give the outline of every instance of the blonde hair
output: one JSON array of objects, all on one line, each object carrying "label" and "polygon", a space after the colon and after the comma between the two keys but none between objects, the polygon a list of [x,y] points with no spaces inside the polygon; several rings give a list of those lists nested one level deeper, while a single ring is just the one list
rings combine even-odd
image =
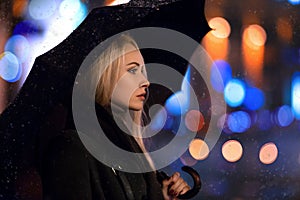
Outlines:
[{"label": "blonde hair", "polygon": [[[96,90],[95,101],[99,104],[104,107],[109,107],[111,102],[111,98],[114,88],[117,83],[119,78],[119,74],[120,64],[126,53],[126,48],[130,45],[137,50],[139,49],[137,43],[128,35],[123,34],[111,43],[109,45],[99,57],[97,58],[92,67],[92,82],[97,84]],[[146,153],[146,157],[150,165],[154,169],[153,161],[148,154],[143,141],[142,136],[141,129],[141,125],[143,125],[142,119],[143,113],[144,115],[143,110],[138,111],[133,111],[133,121],[137,126],[127,127],[131,130],[139,137],[134,137],[144,153]]]},{"label": "blonde hair", "polygon": [[[115,40],[114,40],[98,58],[94,64],[96,66],[92,69],[99,71],[94,71],[94,75],[96,75],[97,86],[96,91],[96,102],[103,106],[110,104],[110,99],[114,88],[118,80],[121,59],[123,59],[126,52],[126,45],[132,45],[135,49],[139,49],[136,43],[130,36],[126,35],[122,35]],[[101,73],[101,78],[100,76]]]}]

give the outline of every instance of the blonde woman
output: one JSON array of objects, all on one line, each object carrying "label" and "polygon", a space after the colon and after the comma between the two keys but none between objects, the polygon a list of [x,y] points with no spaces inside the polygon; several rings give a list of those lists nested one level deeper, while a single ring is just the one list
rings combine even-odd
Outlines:
[{"label": "blonde woman", "polygon": [[[123,172],[105,165],[97,160],[87,151],[74,130],[67,130],[51,142],[44,156],[42,172],[43,192],[44,199],[54,200],[63,199],[90,200],[94,199],[101,200],[105,199],[114,200],[131,200],[135,199],[142,200],[157,200],[162,199],[166,200],[175,199],[179,195],[186,193],[190,188],[187,184],[180,176],[178,172],[174,173],[170,178],[159,183],[156,177],[155,167],[150,157],[147,153],[143,141],[140,136],[142,135],[141,127],[142,121],[143,106],[147,96],[147,89],[150,83],[147,79],[144,61],[136,43],[132,38],[126,35],[122,35],[117,40],[113,41],[99,57],[94,64],[92,82],[97,82],[96,96],[95,98],[98,120],[107,137],[116,145],[125,150],[137,153],[143,152],[148,165],[153,168],[153,172],[141,173],[131,173]],[[130,119],[124,115],[129,108]],[[124,126],[121,130],[120,123]],[[107,67],[104,63],[110,63]],[[131,135],[124,133],[128,131]]]}]

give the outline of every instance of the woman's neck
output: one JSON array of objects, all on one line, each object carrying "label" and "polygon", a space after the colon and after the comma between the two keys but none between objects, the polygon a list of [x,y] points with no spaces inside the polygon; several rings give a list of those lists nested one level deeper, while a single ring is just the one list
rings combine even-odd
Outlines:
[{"label": "woman's neck", "polygon": [[[128,109],[116,104],[111,103],[110,106],[105,106],[105,108],[112,116],[117,125],[124,133],[129,135],[133,137],[139,146],[142,151],[145,155],[145,156],[153,170],[155,170],[154,164],[144,144],[141,131],[142,130],[140,120],[140,115],[139,117],[135,116],[135,111]],[[139,118],[139,121],[138,121],[134,119]]]}]

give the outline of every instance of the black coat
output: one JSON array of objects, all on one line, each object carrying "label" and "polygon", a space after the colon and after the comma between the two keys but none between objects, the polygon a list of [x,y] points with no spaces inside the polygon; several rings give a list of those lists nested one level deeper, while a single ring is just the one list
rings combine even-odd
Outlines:
[{"label": "black coat", "polygon": [[[45,200],[58,200],[62,199],[75,200],[100,200],[107,199],[111,200],[150,199],[156,200],[163,199],[160,182],[159,184],[155,172],[141,173],[128,173],[117,170],[105,165],[97,160],[90,154],[82,143],[76,131],[74,130],[66,130],[53,139],[49,144],[47,149],[43,157],[42,166],[42,172],[43,194]],[[100,106],[96,106],[98,119],[101,126],[108,138],[121,148],[134,152],[141,152],[141,150],[133,138],[120,130],[113,120],[112,116],[104,109]]]}]

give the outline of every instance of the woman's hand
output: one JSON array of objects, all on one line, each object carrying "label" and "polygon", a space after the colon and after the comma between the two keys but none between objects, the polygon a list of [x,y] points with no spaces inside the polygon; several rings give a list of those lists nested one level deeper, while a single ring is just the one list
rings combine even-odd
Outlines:
[{"label": "woman's hand", "polygon": [[192,188],[180,177],[180,173],[176,172],[168,179],[163,180],[162,185],[162,192],[165,200],[175,200],[178,195],[181,195],[185,193]]}]

